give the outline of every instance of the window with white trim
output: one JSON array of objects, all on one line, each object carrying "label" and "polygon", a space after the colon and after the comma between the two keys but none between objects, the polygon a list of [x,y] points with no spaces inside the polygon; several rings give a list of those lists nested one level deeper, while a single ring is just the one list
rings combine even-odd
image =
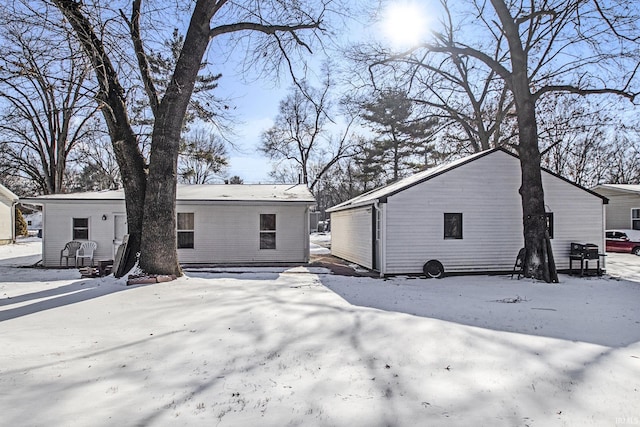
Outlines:
[{"label": "window with white trim", "polygon": [[276,214],[260,214],[260,249],[276,249]]},{"label": "window with white trim", "polygon": [[631,228],[635,230],[640,230],[640,208],[635,208],[631,209]]},{"label": "window with white trim", "polygon": [[177,249],[194,249],[194,213],[177,213]]},{"label": "window with white trim", "polygon": [[89,240],[89,218],[73,218],[73,222],[72,237],[73,240]]}]

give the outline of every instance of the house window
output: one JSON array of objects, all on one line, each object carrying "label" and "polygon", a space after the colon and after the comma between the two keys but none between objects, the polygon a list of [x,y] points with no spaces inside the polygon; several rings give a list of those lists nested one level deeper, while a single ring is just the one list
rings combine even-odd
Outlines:
[{"label": "house window", "polygon": [[444,239],[463,239],[462,228],[463,223],[462,220],[462,213],[444,213]]},{"label": "house window", "polygon": [[550,212],[546,213],[545,212],[546,225],[550,240],[554,238],[554,214]]},{"label": "house window", "polygon": [[276,214],[260,214],[260,249],[276,249]]},{"label": "house window", "polygon": [[177,213],[177,249],[194,249],[194,213]]},{"label": "house window", "polygon": [[89,236],[89,218],[73,218],[73,223],[72,240],[88,240]]},{"label": "house window", "polygon": [[640,208],[635,208],[631,210],[631,228],[636,230],[640,230]]}]

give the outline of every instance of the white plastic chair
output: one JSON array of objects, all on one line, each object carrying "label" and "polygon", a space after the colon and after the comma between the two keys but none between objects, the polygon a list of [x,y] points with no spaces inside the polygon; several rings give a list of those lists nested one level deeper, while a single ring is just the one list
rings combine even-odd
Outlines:
[{"label": "white plastic chair", "polygon": [[76,252],[76,267],[80,266],[79,265],[79,260],[82,260],[82,264],[84,267],[84,259],[90,259],[90,266],[93,267],[94,263],[94,252],[97,247],[97,243],[93,241],[86,241],[82,242],[79,248]]}]

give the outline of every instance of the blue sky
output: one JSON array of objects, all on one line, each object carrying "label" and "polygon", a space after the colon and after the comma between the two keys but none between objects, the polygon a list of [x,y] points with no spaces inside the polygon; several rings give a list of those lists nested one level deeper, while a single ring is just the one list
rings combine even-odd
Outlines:
[{"label": "blue sky", "polygon": [[287,86],[274,88],[271,84],[258,82],[252,83],[232,82],[235,76],[230,75],[227,79],[224,74],[220,84],[221,88],[220,92],[233,98],[234,112],[239,123],[234,127],[235,134],[232,139],[238,150],[229,146],[230,163],[229,176],[237,175],[243,179],[245,183],[263,183],[272,181],[268,175],[271,169],[270,161],[257,151],[261,133],[266,130],[273,124],[273,120],[277,114],[280,99],[285,96]]},{"label": "blue sky", "polygon": [[[239,146],[239,151],[229,147],[230,163],[229,176],[239,175],[246,183],[263,183],[272,181],[268,174],[272,168],[269,160],[257,151],[261,133],[269,128],[278,113],[279,102],[286,96],[292,83],[291,77],[286,73],[278,77],[268,77],[262,80],[251,79],[249,83],[237,72],[237,63],[231,55],[230,60],[221,66],[214,65],[215,72],[222,72],[222,77],[216,90],[217,96],[230,99],[238,124],[233,128],[236,134],[233,138],[233,143]],[[359,22],[354,19],[344,26],[348,31],[340,35],[339,43],[344,43],[348,38],[351,42],[364,39],[385,37],[394,28],[385,28],[382,23],[378,24],[364,23],[365,17],[361,17]],[[426,16],[426,8],[430,1],[416,2],[411,0],[389,1],[388,4],[403,7],[408,4],[417,5]],[[321,64],[324,60],[325,54],[318,51],[308,58],[312,63]],[[391,11],[382,9],[381,16],[392,15]],[[427,27],[426,20],[417,24]],[[400,31],[408,30],[406,24]],[[424,36],[425,30],[419,33]],[[392,38],[388,41],[393,44]]]}]

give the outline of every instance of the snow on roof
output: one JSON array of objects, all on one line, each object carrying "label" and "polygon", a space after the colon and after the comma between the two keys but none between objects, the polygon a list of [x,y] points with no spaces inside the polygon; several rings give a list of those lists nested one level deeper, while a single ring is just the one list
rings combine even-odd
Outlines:
[{"label": "snow on roof", "polygon": [[601,184],[594,187],[595,192],[599,189],[614,190],[620,191],[628,193],[636,193],[640,196],[640,185],[630,184]]},{"label": "snow on roof", "polygon": [[382,187],[368,192],[337,205],[327,210],[327,212],[331,212],[349,208],[368,205],[373,203],[380,198],[392,195],[398,192],[460,166],[461,165],[499,150],[500,151],[505,151],[500,149],[495,149],[473,154],[469,156],[419,172],[413,175]]},{"label": "snow on roof", "polygon": [[16,202],[19,200],[19,197],[12,192],[7,188],[0,184],[0,196],[2,196],[11,201]]},{"label": "snow on roof", "polygon": [[[255,185],[237,184],[233,185],[219,184],[204,184],[198,185],[178,184],[177,189],[177,201],[282,201],[315,203],[315,199],[311,193],[305,185],[289,184],[263,184]],[[34,203],[39,202],[59,200],[124,200],[124,191],[122,189],[91,192],[46,195],[25,199]]]}]

